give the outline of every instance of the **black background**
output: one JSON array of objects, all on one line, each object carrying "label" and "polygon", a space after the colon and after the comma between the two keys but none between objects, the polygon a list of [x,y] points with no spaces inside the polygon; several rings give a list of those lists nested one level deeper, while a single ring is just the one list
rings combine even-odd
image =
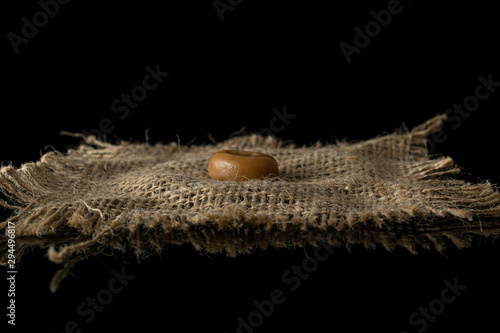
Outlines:
[{"label": "black background", "polygon": [[[473,96],[480,76],[500,81],[498,41],[500,21],[492,2],[463,2],[401,1],[402,10],[348,63],[339,46],[342,41],[353,45],[356,25],[362,29],[373,18],[369,11],[386,9],[388,1],[337,1],[327,6],[324,2],[242,1],[220,19],[211,1],[139,2],[95,2],[73,1],[59,7],[59,12],[15,53],[7,35],[12,32],[20,35],[24,16],[31,20],[41,6],[33,0],[17,5],[3,3],[2,88],[0,161],[19,166],[52,149],[64,150],[80,141],[60,135],[60,131],[78,132],[96,130],[103,118],[109,118],[115,128],[106,139],[143,141],[160,142],[207,142],[208,132],[219,142],[244,127],[250,133],[269,127],[275,108],[296,116],[276,136],[302,144],[339,139],[360,140],[393,131],[404,123],[409,129]],[[121,255],[93,258],[77,265],[56,294],[49,293],[48,282],[59,266],[48,262],[43,251],[36,251],[20,263],[16,289],[17,317],[15,331],[31,328],[39,332],[63,332],[68,321],[75,321],[82,332],[129,331],[134,323],[146,331],[185,332],[237,332],[237,316],[245,317],[255,309],[252,301],[268,299],[272,289],[284,289],[286,300],[254,332],[283,332],[298,331],[323,332],[400,331],[417,332],[408,322],[408,316],[440,296],[444,279],[456,279],[468,288],[427,327],[425,332],[488,331],[498,329],[496,318],[499,308],[498,241],[476,239],[472,248],[466,250],[426,251],[415,257],[402,248],[391,253],[381,249],[369,250],[359,247],[337,249],[296,291],[289,291],[281,275],[313,253],[313,248],[263,251],[234,259],[221,256],[203,257],[188,246],[167,248],[163,255],[136,263],[134,258]],[[446,125],[447,140],[436,146],[436,153],[451,155],[471,180],[498,182],[497,161],[499,91],[494,92],[456,128]],[[89,323],[75,312],[78,305],[108,286],[113,270],[121,271],[123,267],[136,278]],[[111,109],[111,102],[141,83],[148,65],[171,74],[122,120]],[[2,305],[7,306],[7,283],[2,284]],[[9,216],[2,210],[2,220]]]}]

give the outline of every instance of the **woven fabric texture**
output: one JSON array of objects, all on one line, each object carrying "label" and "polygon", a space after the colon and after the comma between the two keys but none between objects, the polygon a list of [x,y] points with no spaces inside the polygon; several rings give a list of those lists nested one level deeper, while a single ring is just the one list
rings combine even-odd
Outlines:
[{"label": "woven fabric texture", "polygon": [[[270,246],[281,247],[315,245],[319,239],[334,244],[362,244],[368,248],[379,244],[390,250],[402,245],[415,254],[419,247],[441,250],[448,245],[467,247],[471,234],[497,235],[500,212],[500,194],[488,181],[474,184],[460,180],[458,169],[451,158],[445,156],[429,157],[426,148],[427,136],[442,126],[445,115],[440,115],[409,131],[403,130],[358,143],[343,142],[301,147],[275,139],[254,134],[235,137],[217,144],[181,146],[176,143],[156,144],[122,142],[116,145],[100,141],[90,135],[79,148],[65,152],[49,152],[34,163],[27,163],[18,168],[3,166],[0,171],[0,204],[12,210],[12,217],[0,225],[5,231],[8,221],[15,223],[17,257],[34,247],[47,248],[50,261],[65,264],[52,281],[51,289],[55,290],[73,264],[89,256],[111,251],[133,251],[139,257],[161,252],[169,244],[192,244],[197,250],[207,253],[223,253],[234,256]],[[246,182],[218,181],[208,177],[207,165],[211,155],[221,149],[238,149],[262,152],[275,157],[280,167],[279,179],[251,180]],[[1,264],[7,264],[6,247],[6,233],[1,240],[2,253]]]}]

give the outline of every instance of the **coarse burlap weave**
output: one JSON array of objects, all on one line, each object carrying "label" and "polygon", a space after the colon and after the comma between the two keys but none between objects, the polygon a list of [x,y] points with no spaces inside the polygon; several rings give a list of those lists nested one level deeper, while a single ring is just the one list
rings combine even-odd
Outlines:
[{"label": "coarse burlap weave", "polygon": [[[358,143],[320,144],[300,147],[272,138],[254,134],[231,138],[221,143],[189,146],[122,142],[116,145],[102,142],[91,136],[85,138],[85,143],[67,153],[49,152],[35,163],[27,163],[18,168],[7,166],[0,169],[0,190],[4,193],[0,204],[14,210],[9,221],[15,223],[17,258],[33,247],[48,248],[49,260],[65,265],[54,277],[50,289],[55,290],[72,265],[83,258],[112,250],[133,251],[139,257],[162,251],[167,244],[191,243],[197,250],[208,253],[221,252],[233,256],[261,248],[315,245],[318,240],[347,245],[359,243],[371,248],[379,244],[390,250],[402,245],[414,253],[420,247],[441,250],[448,245],[466,247],[472,234],[497,235],[500,197],[498,191],[488,182],[472,184],[458,178],[459,170],[450,157],[428,157],[426,146],[427,136],[442,126],[445,116],[440,115],[409,131],[403,130]],[[208,177],[207,165],[211,155],[221,149],[238,149],[262,152],[273,156],[279,162],[281,175],[278,179],[252,180],[246,182],[218,181]],[[1,240],[3,265],[7,264],[6,233]],[[0,227],[7,229],[7,220]]]}]

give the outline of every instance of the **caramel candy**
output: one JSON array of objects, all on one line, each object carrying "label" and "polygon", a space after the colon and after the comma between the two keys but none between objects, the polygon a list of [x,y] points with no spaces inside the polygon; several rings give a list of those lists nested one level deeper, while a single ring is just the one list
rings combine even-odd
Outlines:
[{"label": "caramel candy", "polygon": [[246,181],[252,179],[259,179],[267,177],[275,177],[279,176],[279,169],[277,161],[273,157],[263,153],[235,150],[221,150],[210,157],[208,168],[209,176],[218,180],[225,180]]}]

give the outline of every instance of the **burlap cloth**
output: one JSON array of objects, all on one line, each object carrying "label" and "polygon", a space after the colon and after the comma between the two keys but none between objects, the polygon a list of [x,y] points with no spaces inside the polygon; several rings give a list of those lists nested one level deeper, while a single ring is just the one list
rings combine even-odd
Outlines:
[{"label": "burlap cloth", "polygon": [[[89,256],[116,250],[135,252],[139,258],[161,252],[167,244],[190,244],[203,253],[223,253],[234,256],[261,248],[315,245],[318,240],[351,246],[358,243],[370,248],[380,244],[389,250],[401,245],[415,254],[419,247],[441,250],[450,244],[461,248],[468,246],[472,234],[497,235],[499,230],[500,202],[499,192],[488,182],[472,184],[458,178],[459,170],[449,156],[428,157],[426,146],[427,136],[442,126],[445,115],[440,115],[409,131],[404,129],[366,141],[354,143],[344,142],[301,147],[275,139],[254,134],[231,138],[218,144],[193,145],[132,143],[108,144],[90,136],[76,149],[63,153],[53,151],[43,155],[39,161],[25,164],[17,169],[9,165],[0,169],[0,190],[4,193],[0,204],[14,211],[8,221],[16,223],[16,258],[34,247],[48,248],[48,257],[52,262],[65,264],[52,280],[51,289],[55,290],[74,263]],[[274,156],[280,165],[280,179],[240,182],[212,180],[208,175],[207,167],[210,156],[220,149],[239,149],[263,152]],[[3,265],[7,264],[6,235],[1,240]],[[0,227],[6,229],[7,220]]]}]

